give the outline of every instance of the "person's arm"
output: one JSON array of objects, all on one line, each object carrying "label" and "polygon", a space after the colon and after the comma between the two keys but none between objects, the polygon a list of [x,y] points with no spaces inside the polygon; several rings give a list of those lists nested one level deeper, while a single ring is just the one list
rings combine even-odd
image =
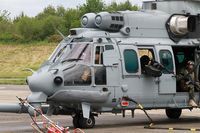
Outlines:
[{"label": "person's arm", "polygon": [[184,79],[185,78],[185,74],[182,72],[181,72],[177,75],[176,76],[176,80],[179,81]]}]

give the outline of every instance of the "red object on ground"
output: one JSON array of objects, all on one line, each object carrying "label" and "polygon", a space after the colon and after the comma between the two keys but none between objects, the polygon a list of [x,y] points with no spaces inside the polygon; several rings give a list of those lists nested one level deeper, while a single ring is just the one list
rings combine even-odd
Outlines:
[{"label": "red object on ground", "polygon": [[68,130],[64,131],[65,130],[62,126],[62,132],[58,130],[54,127],[49,127],[47,133],[70,133]]}]

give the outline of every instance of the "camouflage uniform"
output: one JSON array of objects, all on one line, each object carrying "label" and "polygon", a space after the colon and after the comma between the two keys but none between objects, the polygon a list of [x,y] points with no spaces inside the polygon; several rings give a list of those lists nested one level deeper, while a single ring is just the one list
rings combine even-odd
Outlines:
[{"label": "camouflage uniform", "polygon": [[178,81],[180,86],[178,87],[180,87],[182,91],[188,91],[189,93],[189,98],[194,100],[195,96],[195,87],[199,92],[199,83],[197,82],[195,82],[195,76],[194,72],[190,73],[189,73],[187,69],[182,69],[179,74],[178,76],[177,74],[177,81]]}]

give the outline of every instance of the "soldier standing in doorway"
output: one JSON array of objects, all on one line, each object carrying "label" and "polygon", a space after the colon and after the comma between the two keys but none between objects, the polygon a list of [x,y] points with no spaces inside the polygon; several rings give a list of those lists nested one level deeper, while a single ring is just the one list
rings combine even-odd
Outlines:
[{"label": "soldier standing in doorway", "polygon": [[195,75],[194,71],[195,67],[194,66],[194,62],[192,61],[188,61],[186,67],[187,68],[182,69],[178,75],[177,76],[177,81],[178,81],[180,86],[178,87],[180,87],[182,91],[188,91],[189,93],[189,106],[196,107],[197,107],[197,105],[195,101],[195,90],[196,88],[199,92],[199,86],[200,88],[199,82],[195,80]]}]

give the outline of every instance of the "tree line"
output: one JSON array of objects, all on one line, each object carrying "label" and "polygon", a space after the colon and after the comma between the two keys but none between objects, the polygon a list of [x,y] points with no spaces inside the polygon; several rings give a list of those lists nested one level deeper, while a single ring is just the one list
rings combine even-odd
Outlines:
[{"label": "tree line", "polygon": [[57,42],[61,40],[62,39],[60,35],[58,34],[56,30],[58,30],[64,34],[64,35],[68,35],[70,29],[73,28],[80,27],[80,17],[86,13],[93,12],[97,13],[102,11],[106,11],[110,12],[128,10],[138,10],[138,6],[134,5],[133,6],[129,0],[128,0],[123,3],[117,4],[116,2],[112,2],[110,5],[106,5],[102,0],[86,0],[86,3],[82,5],[75,8],[66,8],[62,6],[54,7],[50,5],[47,7],[41,12],[34,17],[30,17],[24,14],[23,12],[18,16],[13,19],[10,18],[10,12],[5,10],[3,11],[0,10],[0,42],[17,42],[24,43],[36,41],[40,41]]}]

